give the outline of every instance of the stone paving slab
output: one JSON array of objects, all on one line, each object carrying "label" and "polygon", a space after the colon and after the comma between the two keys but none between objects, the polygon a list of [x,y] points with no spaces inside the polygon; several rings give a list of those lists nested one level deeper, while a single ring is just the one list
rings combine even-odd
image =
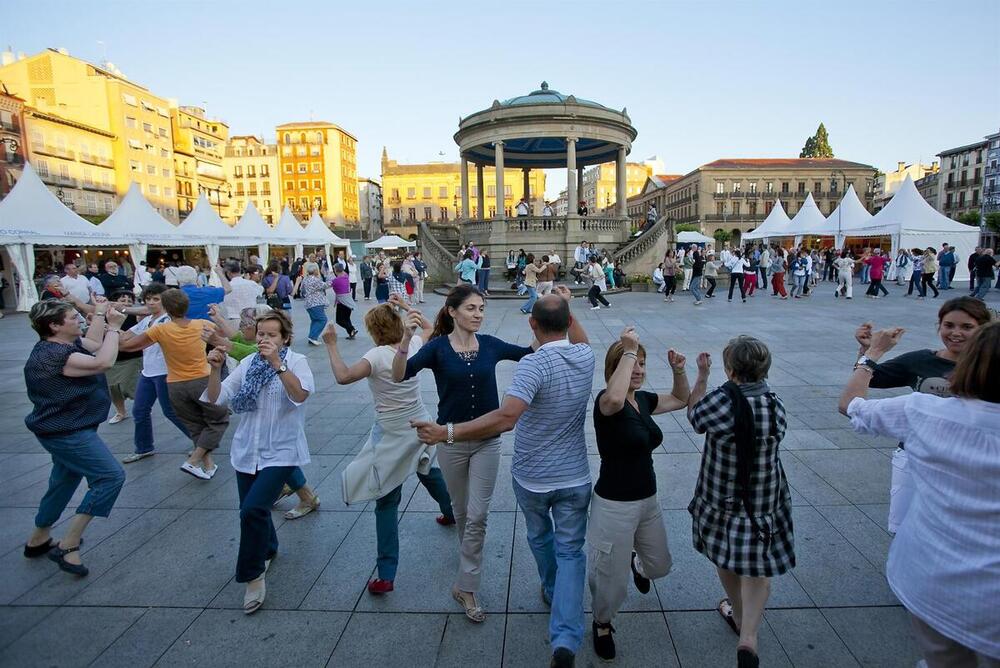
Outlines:
[{"label": "stone paving slab", "polygon": [[[318,513],[289,523],[281,517],[295,499],[283,500],[273,511],[282,549],[269,574],[266,608],[250,618],[241,614],[242,586],[233,581],[239,527],[236,491],[228,454],[235,426],[231,426],[218,452],[219,474],[210,482],[196,481],[177,470],[189,446],[154,408],[157,456],[126,466],[127,480],[111,518],[92,523],[83,552],[92,575],[80,581],[60,572],[47,559],[27,560],[20,553],[51,470],[49,458],[22,423],[29,409],[21,368],[35,338],[24,315],[12,314],[0,321],[5,348],[0,354],[0,570],[0,666],[142,666],[282,664],[312,666],[544,666],[548,662],[547,611],[538,594],[538,578],[511,487],[512,434],[503,435],[500,469],[489,522],[482,598],[489,615],[484,625],[469,624],[448,594],[457,565],[455,530],[436,525],[437,506],[413,477],[405,483],[400,508],[401,563],[394,593],[376,600],[364,591],[376,563],[373,503],[348,506],[342,502],[340,473],[365,441],[374,415],[367,386],[338,387],[322,349],[294,344],[308,357],[318,388],[307,404],[307,433],[313,458],[304,473],[323,501]],[[792,490],[798,566],[775,581],[761,633],[761,653],[767,666],[913,666],[917,659],[906,615],[884,581],[884,562],[892,539],[886,531],[892,439],[856,435],[836,412],[836,401],[857,352],[852,330],[864,320],[907,328],[900,350],[938,346],[934,316],[941,301],[912,302],[895,295],[875,303],[860,298],[851,303],[821,297],[781,303],[764,296],[731,304],[715,299],[696,309],[686,294],[670,305],[649,294],[612,295],[613,308],[591,311],[578,299],[573,305],[601,359],[624,325],[636,325],[649,352],[648,387],[668,392],[672,382],[664,354],[670,347],[686,353],[692,374],[695,354],[708,349],[715,361],[710,383],[722,383],[721,349],[732,335],[751,332],[772,349],[771,385],[785,403],[790,423],[781,458]],[[620,666],[731,666],[736,640],[713,609],[723,594],[712,565],[692,548],[687,504],[697,476],[703,442],[680,412],[656,417],[665,439],[653,458],[675,568],[646,597],[631,589],[616,623]],[[490,302],[484,331],[526,346],[532,340],[524,317],[514,311],[519,302]],[[114,453],[131,452],[134,423],[129,420],[98,430]],[[343,357],[353,362],[372,345],[363,334],[357,341],[340,341]],[[586,633],[577,666],[599,665],[592,653],[588,613]],[[421,395],[433,412],[437,402],[433,377],[420,376]],[[586,432],[592,472],[599,466],[589,407]],[[513,376],[514,364],[502,364],[497,373],[501,393]],[[292,315],[299,332],[308,325],[303,307],[297,302]],[[603,386],[603,364],[597,364],[591,397]],[[443,300],[431,295],[426,311],[434,312]],[[894,396],[894,391],[873,391],[872,396]]]}]

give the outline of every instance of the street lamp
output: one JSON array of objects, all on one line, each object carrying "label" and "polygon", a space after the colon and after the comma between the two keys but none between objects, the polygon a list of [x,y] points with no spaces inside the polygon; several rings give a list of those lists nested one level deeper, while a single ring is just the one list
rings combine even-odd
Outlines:
[{"label": "street lamp", "polygon": [[460,221],[461,215],[459,208],[459,199],[457,193],[453,196],[453,203],[455,210],[456,214],[456,222]]},{"label": "street lamp", "polygon": [[832,191],[837,189],[837,179],[838,174],[842,180],[843,188],[840,195],[841,199],[837,206],[838,216],[838,228],[837,241],[841,240],[842,224],[841,226],[842,206],[844,194],[846,194],[847,184],[846,174],[842,170],[836,169],[831,172],[831,176],[830,187]]},{"label": "street lamp", "polygon": [[65,199],[65,194],[62,188],[58,188],[56,194],[57,198],[62,204],[66,206],[72,210],[75,210],[75,205],[73,201]]},{"label": "street lamp", "polygon": [[[223,183],[213,189],[206,186],[200,186],[201,189],[208,193],[216,193],[216,204],[219,216],[221,217],[221,194],[223,191]],[[232,191],[230,186],[226,185],[225,190],[228,199],[232,200]]]}]

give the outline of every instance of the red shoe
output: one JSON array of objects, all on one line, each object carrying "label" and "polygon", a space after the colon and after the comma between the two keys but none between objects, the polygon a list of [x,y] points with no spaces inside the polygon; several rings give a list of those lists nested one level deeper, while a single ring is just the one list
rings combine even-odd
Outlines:
[{"label": "red shoe", "polygon": [[456,524],[456,520],[452,517],[447,517],[443,515],[439,515],[436,519],[437,523],[442,526],[451,526]]},{"label": "red shoe", "polygon": [[376,578],[368,582],[367,586],[368,592],[372,595],[382,595],[394,590],[393,581]]}]

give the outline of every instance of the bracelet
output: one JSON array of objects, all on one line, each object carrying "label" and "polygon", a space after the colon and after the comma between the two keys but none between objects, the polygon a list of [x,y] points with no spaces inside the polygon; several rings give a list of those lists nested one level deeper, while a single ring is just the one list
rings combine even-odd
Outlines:
[{"label": "bracelet", "polygon": [[673,369],[673,374],[676,375],[686,375],[686,369],[682,368],[680,369]]},{"label": "bracelet", "polygon": [[446,443],[450,445],[454,444],[454,424],[450,422],[446,424],[447,430],[447,439]]},{"label": "bracelet", "polygon": [[855,365],[853,371],[861,370],[865,371],[873,376],[875,371],[870,367],[866,365]]},{"label": "bracelet", "polygon": [[397,355],[407,355],[408,353],[408,349],[397,348],[397,352],[396,350]]},{"label": "bracelet", "polygon": [[630,356],[634,358],[635,359],[637,359],[637,352],[627,351],[623,353],[623,356]]}]

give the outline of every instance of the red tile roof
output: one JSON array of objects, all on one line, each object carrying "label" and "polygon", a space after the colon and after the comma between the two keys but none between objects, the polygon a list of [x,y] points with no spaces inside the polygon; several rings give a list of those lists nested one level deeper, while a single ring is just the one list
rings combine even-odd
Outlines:
[{"label": "red tile roof", "polygon": [[822,169],[841,168],[866,169],[875,170],[873,166],[865,164],[833,158],[774,158],[752,159],[730,159],[721,159],[702,165],[702,169],[708,168],[731,169],[777,168],[807,169],[811,168]]},{"label": "red tile roof", "polygon": [[653,176],[663,182],[671,182],[679,179],[684,176],[681,174],[658,174]]}]

